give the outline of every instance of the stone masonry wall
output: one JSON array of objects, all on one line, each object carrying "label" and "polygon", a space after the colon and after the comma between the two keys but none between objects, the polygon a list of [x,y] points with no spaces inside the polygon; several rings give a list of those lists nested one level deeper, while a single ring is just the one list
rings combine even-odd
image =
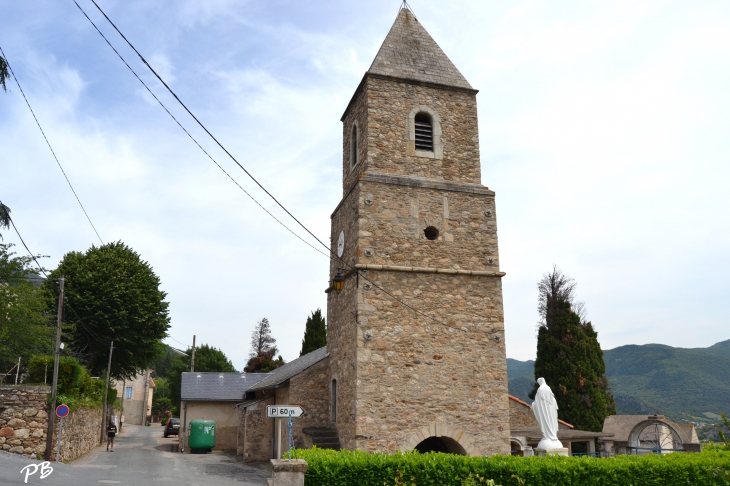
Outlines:
[{"label": "stone masonry wall", "polygon": [[[42,386],[0,386],[0,449],[32,457],[45,454],[46,434],[48,424],[47,397],[52,387]],[[99,443],[102,413],[100,409],[79,409],[72,412],[64,421],[60,458],[63,461],[72,460],[87,452]],[[55,458],[59,421],[55,420],[52,456]]]},{"label": "stone masonry wall", "polygon": [[[450,330],[403,307],[362,278],[350,274],[341,293],[330,292],[328,299],[328,348],[332,377],[338,379],[338,409],[337,426],[343,448],[385,451],[411,447],[411,437],[432,423],[447,423],[476,438],[472,452],[485,455],[508,451],[509,421],[501,282],[498,277],[389,272],[366,270],[360,273],[428,315],[459,330]],[[494,193],[482,187],[465,186],[465,190],[441,189],[426,183],[422,187],[374,182],[367,174],[332,217],[332,236],[335,242],[341,230],[345,233],[344,260],[351,263],[499,272]],[[429,399],[438,395],[439,388],[445,390],[449,413],[438,413],[441,406]],[[422,229],[432,224],[441,231],[438,240],[427,240]],[[331,261],[331,276],[344,264]],[[413,361],[432,362],[434,367],[417,365]],[[366,331],[373,337],[370,341],[363,338]],[[434,361],[436,355],[452,357]]]},{"label": "stone masonry wall", "polygon": [[[466,186],[471,192],[443,189],[428,181],[420,181],[424,187],[406,186],[391,183],[369,182],[376,177],[374,173],[361,180],[358,220],[358,246],[354,252],[360,264],[372,264],[440,268],[498,272],[499,264],[496,211],[494,193],[481,186]],[[437,240],[428,240],[423,232],[427,226],[434,226],[440,231]],[[399,178],[390,178],[386,176],[378,178],[385,181],[406,182]]]},{"label": "stone masonry wall", "polygon": [[329,358],[325,358],[300,374],[292,377],[289,383],[289,399],[291,404],[302,405],[305,410],[305,414],[293,421],[293,434],[296,447],[301,448],[307,447],[311,441],[303,435],[302,429],[309,427],[327,427],[331,424],[330,415],[330,403],[331,399]]},{"label": "stone masonry wall", "polygon": [[[360,308],[358,333],[357,448],[370,451],[412,450],[421,440],[432,435],[444,435],[455,438],[470,455],[506,454],[509,450],[509,412],[500,279],[496,277],[465,276],[368,271],[367,276],[380,286],[397,294],[420,311],[436,319],[439,323],[417,314],[385,295],[374,287],[365,291]],[[436,424],[441,424],[442,430],[433,430]]]},{"label": "stone masonry wall", "polygon": [[525,428],[540,427],[530,407],[525,404],[521,401],[516,401],[510,398],[510,425],[511,429]]},{"label": "stone masonry wall", "polygon": [[[481,180],[481,169],[479,157],[478,123],[475,94],[471,92],[448,90],[367,76],[361,89],[343,119],[343,196],[350,189],[360,175],[369,171],[374,171],[479,184]],[[439,116],[441,131],[440,137],[444,156],[440,159],[411,155],[414,151],[409,149],[409,113],[418,106],[426,106]],[[351,133],[354,122],[358,125],[360,134],[358,144],[360,163],[352,168],[350,160]]]},{"label": "stone masonry wall", "polygon": [[[412,84],[406,82],[368,77],[366,92],[368,108],[367,155],[367,171],[374,171],[470,183],[481,184],[476,96],[473,92],[456,91]],[[426,106],[440,117],[441,141],[443,148],[443,159],[438,159],[409,155],[409,124],[408,117],[411,111],[418,106]]]},{"label": "stone masonry wall", "polygon": [[[367,139],[368,127],[368,117],[367,96],[365,91],[360,91],[355,101],[343,120],[343,197],[357,180],[358,176],[367,170],[369,160]],[[352,127],[356,123],[359,129],[358,144],[359,163],[353,167],[351,164],[351,141]]]},{"label": "stone masonry wall", "polygon": [[[68,417],[64,419],[62,435],[60,461],[69,461],[79,457],[98,445],[100,437],[102,416],[102,408],[95,408],[93,409],[77,409],[70,413]],[[55,458],[57,442],[59,421],[56,419],[55,424],[52,457]]]},{"label": "stone masonry wall", "polygon": [[9,452],[34,457],[45,452],[46,433],[48,424],[47,404],[47,396],[51,391],[51,387],[45,386],[0,386],[0,448]]},{"label": "stone masonry wall", "polygon": [[[330,262],[330,281],[341,267],[347,276],[343,290],[339,293],[332,291],[327,295],[327,349],[329,354],[330,378],[337,381],[337,393],[336,420],[332,425],[337,427],[340,443],[343,448],[351,450],[356,447],[355,436],[355,408],[357,381],[356,369],[357,357],[357,320],[358,290],[355,277],[349,267],[333,257]],[[357,205],[360,198],[360,188],[356,186],[335,212],[332,218],[332,230],[333,248],[337,248],[337,239],[340,231],[344,231],[345,239],[345,246],[342,259],[352,265],[357,264],[358,240],[358,228]]]},{"label": "stone masonry wall", "polygon": [[272,428],[273,420],[266,417],[266,406],[274,403],[273,397],[254,404],[241,413],[241,417],[242,425],[239,429],[239,448],[238,455],[243,455],[243,462],[263,462],[271,459],[271,446],[273,438]]}]

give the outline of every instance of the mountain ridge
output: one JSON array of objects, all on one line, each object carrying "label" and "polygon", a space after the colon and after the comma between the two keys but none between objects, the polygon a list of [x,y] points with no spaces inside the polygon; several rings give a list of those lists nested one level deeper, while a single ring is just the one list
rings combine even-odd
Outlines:
[{"label": "mountain ridge", "polygon": [[[658,413],[680,422],[708,422],[713,415],[730,412],[730,340],[725,340],[706,348],[677,348],[662,344],[626,345],[603,351],[607,376],[616,401],[618,414],[639,414]],[[508,358],[509,393],[529,402],[527,394],[531,391],[534,380],[534,360],[521,361]]]}]

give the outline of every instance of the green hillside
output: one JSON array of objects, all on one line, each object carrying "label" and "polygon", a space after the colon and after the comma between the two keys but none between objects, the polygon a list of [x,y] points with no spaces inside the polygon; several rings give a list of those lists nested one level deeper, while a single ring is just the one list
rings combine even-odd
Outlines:
[{"label": "green hillside", "polygon": [[508,388],[510,394],[520,399],[529,403],[530,400],[528,395],[531,391],[535,382],[534,375],[534,360],[524,361],[520,361],[509,358],[507,359],[508,381],[509,379]]},{"label": "green hillside", "polygon": [[[681,422],[713,421],[720,412],[730,413],[730,339],[716,344],[708,348],[685,349],[656,344],[642,345],[628,345],[604,351],[606,374],[610,381],[619,414],[641,414],[658,413]],[[534,361],[524,362],[508,359],[509,392],[524,400],[529,400],[527,396],[534,378]]]}]

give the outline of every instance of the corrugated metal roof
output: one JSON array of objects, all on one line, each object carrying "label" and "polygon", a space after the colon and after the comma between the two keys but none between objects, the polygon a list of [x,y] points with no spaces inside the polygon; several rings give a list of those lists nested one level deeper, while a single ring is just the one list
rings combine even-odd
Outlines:
[{"label": "corrugated metal roof", "polygon": [[274,370],[269,376],[252,387],[250,391],[262,390],[275,387],[281,384],[312,366],[328,356],[327,350],[326,346],[309,353],[282,366]]},{"label": "corrugated metal roof", "polygon": [[271,375],[270,373],[229,373],[207,372],[183,372],[181,386],[181,400],[186,401],[242,401],[245,393],[253,386]]}]

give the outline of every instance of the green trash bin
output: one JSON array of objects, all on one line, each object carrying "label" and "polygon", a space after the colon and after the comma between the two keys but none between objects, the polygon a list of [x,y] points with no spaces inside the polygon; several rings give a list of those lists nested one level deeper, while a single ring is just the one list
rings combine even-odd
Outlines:
[{"label": "green trash bin", "polygon": [[202,453],[211,452],[215,445],[216,439],[216,425],[214,421],[208,420],[194,420],[189,423],[188,444],[191,453]]}]

